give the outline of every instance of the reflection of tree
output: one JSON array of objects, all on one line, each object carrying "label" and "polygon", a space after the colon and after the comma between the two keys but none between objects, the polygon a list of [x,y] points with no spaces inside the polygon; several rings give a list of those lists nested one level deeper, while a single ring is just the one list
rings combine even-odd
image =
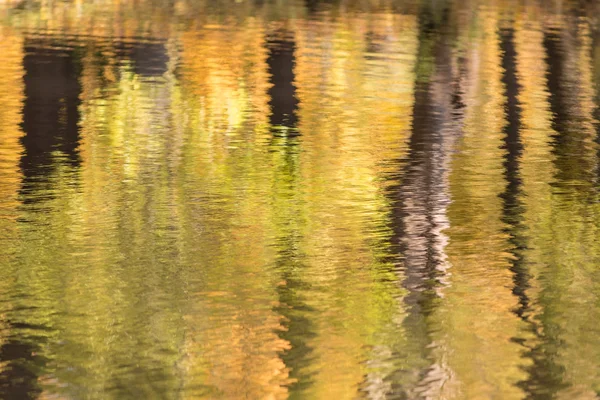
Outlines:
[{"label": "reflection of tree", "polygon": [[402,258],[401,271],[407,295],[403,298],[409,311],[402,325],[410,341],[407,349],[418,352],[416,357],[402,354],[410,362],[396,370],[387,379],[391,382],[392,393],[400,398],[436,396],[451,372],[446,370],[445,362],[432,354],[434,347],[442,345],[432,337],[431,319],[439,303],[440,289],[447,280],[445,247],[447,239],[442,232],[447,226],[446,209],[449,202],[447,182],[448,163],[457,132],[456,110],[453,103],[454,85],[454,72],[451,67],[449,47],[438,30],[445,22],[436,26],[436,20],[427,7],[420,14],[419,49],[416,68],[417,73],[412,118],[412,134],[408,143],[408,151],[400,178],[400,185],[392,188],[394,200],[394,233],[393,240],[397,245]]},{"label": "reflection of tree", "polygon": [[[28,191],[32,181],[37,188],[43,182],[53,166],[52,154],[58,152],[65,156],[65,161],[77,166],[79,162],[77,151],[79,139],[79,113],[78,109],[80,88],[78,77],[78,60],[75,51],[66,55],[62,52],[45,48],[58,44],[25,40],[25,49],[26,55],[23,62],[25,71],[24,81],[25,87],[25,102],[23,112],[23,128],[25,135],[22,139],[24,153],[20,164],[24,175],[23,191]],[[36,196],[26,196],[26,200],[34,200]]]},{"label": "reflection of tree", "polygon": [[41,391],[38,381],[42,367],[47,360],[42,353],[45,326],[23,316],[23,312],[15,311],[27,307],[27,302],[19,301],[18,296],[14,296],[15,285],[19,282],[15,274],[19,268],[14,264],[17,256],[14,242],[18,232],[17,216],[18,200],[17,194],[22,181],[22,176],[19,167],[19,160],[23,150],[20,141],[22,134],[20,127],[21,119],[20,112],[23,100],[23,43],[21,38],[9,30],[3,29],[1,33],[3,61],[0,77],[0,87],[3,93],[2,106],[0,110],[0,128],[2,132],[0,136],[0,263],[3,267],[3,276],[0,292],[4,299],[0,313],[0,397],[25,399],[36,398]]},{"label": "reflection of tree", "polygon": [[269,92],[271,112],[270,115],[270,124],[274,129],[289,128],[294,128],[297,120],[296,113],[298,102],[295,92],[293,67],[295,63],[295,44],[292,38],[287,37],[285,31],[273,33],[275,37],[267,41],[267,47],[269,50],[269,56],[267,59],[269,70],[271,85]]},{"label": "reflection of tree", "polygon": [[[595,339],[574,333],[587,323],[589,316],[580,320],[577,303],[589,301],[592,289],[582,282],[592,282],[586,278],[572,279],[578,276],[590,276],[585,261],[597,257],[595,247],[587,243],[594,230],[583,215],[597,215],[588,204],[586,182],[591,177],[582,165],[586,160],[575,160],[574,165],[567,165],[566,149],[570,146],[585,146],[585,139],[571,137],[569,125],[562,120],[552,120],[551,110],[556,110],[558,100],[565,107],[562,116],[574,111],[577,117],[571,116],[581,122],[584,129],[575,135],[585,134],[586,106],[585,91],[571,91],[573,74],[566,80],[560,77],[563,70],[567,67],[559,49],[565,42],[551,40],[548,32],[543,33],[538,21],[533,18],[517,22],[514,37],[516,56],[516,70],[520,87],[516,98],[520,107],[519,129],[515,131],[521,147],[520,151],[512,158],[518,185],[513,186],[512,203],[505,203],[514,249],[515,294],[521,299],[516,313],[529,325],[528,331],[519,335],[519,341],[529,349],[525,354],[533,363],[525,369],[529,376],[519,384],[531,398],[588,398],[594,392],[594,374],[578,373],[587,368],[594,369],[589,362],[589,355],[575,349],[584,344],[590,345]],[[582,70],[579,79],[589,76],[589,71]],[[578,241],[585,244],[586,251],[579,250]],[[579,63],[579,68],[589,68],[585,62]],[[546,85],[554,89],[551,95],[546,89]],[[541,66],[544,73],[547,67],[547,77],[540,73]],[[547,58],[553,51],[557,58]],[[583,158],[590,159],[581,148]],[[574,93],[582,97],[575,101]],[[564,131],[557,133],[553,128]],[[573,104],[580,104],[575,110]]]},{"label": "reflection of tree", "polygon": [[539,33],[529,29],[529,25],[536,22],[522,21],[517,26],[518,30],[506,30],[503,34],[505,80],[507,87],[507,111],[508,123],[505,129],[507,153],[505,168],[508,185],[504,197],[505,220],[507,224],[514,257],[512,263],[511,270],[514,274],[514,285],[513,292],[519,300],[519,305],[514,311],[528,326],[528,330],[535,336],[534,340],[527,335],[518,339],[528,349],[525,355],[532,360],[532,365],[526,367],[527,378],[519,383],[528,396],[534,398],[543,398],[549,393],[554,393],[564,385],[561,379],[563,369],[549,352],[554,348],[552,336],[542,334],[534,317],[534,301],[532,288],[535,271],[532,265],[535,261],[530,258],[530,248],[535,245],[529,240],[535,227],[528,225],[527,215],[531,204],[526,200],[539,192],[540,187],[534,188],[530,183],[532,168],[531,163],[536,161],[537,152],[547,150],[549,136],[545,137],[550,131],[548,125],[532,126],[532,122],[538,120],[544,121],[547,104],[540,103],[539,94],[534,92],[545,84],[543,77],[534,78],[534,74],[540,76],[539,69],[543,62]]},{"label": "reflection of tree", "polygon": [[[56,282],[47,269],[49,259],[47,255],[55,248],[59,247],[43,234],[44,228],[53,224],[44,213],[64,182],[61,178],[69,174],[78,162],[76,154],[77,140],[77,115],[78,95],[77,74],[69,67],[74,59],[67,57],[57,57],[56,52],[49,51],[37,58],[42,43],[35,43],[26,40],[20,50],[8,54],[20,56],[25,52],[29,54],[14,60],[21,66],[6,77],[20,85],[24,83],[25,101],[23,105],[23,119],[22,126],[24,135],[20,139],[22,152],[18,150],[20,171],[19,204],[15,209],[20,212],[18,222],[8,239],[15,241],[11,256],[7,261],[6,280],[12,283],[6,293],[12,304],[6,312],[7,330],[11,333],[8,339],[0,348],[0,356],[5,365],[1,377],[4,394],[9,397],[36,398],[42,390],[41,384],[49,358],[46,350],[51,338],[56,332],[54,324],[49,318],[56,310],[56,300],[43,296],[46,291],[53,289]],[[61,67],[66,67],[71,73],[70,82],[61,82]],[[44,61],[46,68],[39,68],[39,61]],[[51,87],[42,83],[48,82],[50,86],[58,80],[58,85]],[[10,104],[6,104],[7,110],[11,109]],[[6,132],[15,131],[9,127]],[[22,79],[21,67],[25,75]],[[36,227],[37,233],[30,228]]]},{"label": "reflection of tree", "polygon": [[[528,215],[531,228],[531,253],[535,254],[536,298],[536,318],[538,322],[538,331],[543,340],[537,349],[540,357],[547,361],[536,372],[550,392],[565,398],[591,398],[598,392],[598,377],[595,372],[586,373],[582,371],[595,371],[597,356],[597,334],[581,334],[597,330],[589,326],[590,310],[584,304],[596,303],[594,271],[590,267],[599,256],[595,243],[597,210],[590,202],[590,187],[594,182],[595,150],[592,141],[591,123],[589,38],[586,24],[570,25],[571,17],[565,16],[557,38],[552,34],[553,28],[549,29],[541,40],[548,62],[547,85],[553,90],[548,98],[549,109],[554,113],[550,126],[555,131],[547,131],[552,138],[544,152],[536,154],[538,158],[553,161],[553,168],[540,169],[533,182],[546,182],[545,192],[527,191],[532,199],[528,206],[532,208],[532,213]],[[553,385],[553,381],[545,377],[549,374],[562,385]],[[545,395],[543,388],[536,391],[540,398]],[[538,200],[534,205],[534,199],[543,199],[545,204]],[[572,151],[579,152],[574,159]],[[538,183],[536,187],[545,188]]]},{"label": "reflection of tree", "polygon": [[595,151],[593,120],[593,96],[591,92],[592,83],[589,69],[590,57],[590,42],[585,24],[578,26],[566,16],[564,26],[556,30],[548,30],[544,35],[544,47],[547,52],[549,101],[553,117],[552,126],[556,134],[554,138],[554,151],[557,168],[556,183],[568,191],[574,190],[581,191],[584,196],[595,183]]},{"label": "reflection of tree", "polygon": [[296,132],[298,102],[295,92],[296,83],[294,69],[296,63],[295,44],[291,32],[283,29],[273,33],[273,37],[265,43],[270,52],[267,59],[271,85],[269,92],[271,110],[270,121],[273,137],[270,141],[271,164],[273,168],[271,205],[274,231],[274,245],[277,251],[275,262],[276,268],[282,277],[277,289],[279,300],[275,311],[282,316],[282,329],[278,335],[290,344],[280,357],[290,369],[290,398],[300,398],[313,383],[308,367],[314,361],[309,341],[316,336],[314,323],[306,314],[316,311],[307,302],[305,293],[310,287],[304,278],[306,266],[306,255],[300,245],[306,230],[305,202],[301,193],[300,150],[302,143]]},{"label": "reflection of tree", "polygon": [[300,194],[299,146],[298,139],[292,137],[288,139],[283,138],[272,143],[273,147],[271,151],[274,169],[273,180],[273,196],[271,205],[275,232],[274,242],[277,252],[275,262],[277,271],[282,275],[277,290],[279,299],[276,310],[283,318],[282,323],[283,329],[279,336],[290,344],[281,357],[290,370],[291,383],[289,387],[291,398],[301,397],[313,382],[308,368],[313,360],[311,347],[309,341],[315,337],[315,323],[306,315],[316,311],[307,303],[306,292],[311,286],[304,280],[306,256],[300,247],[306,227],[305,205]]}]

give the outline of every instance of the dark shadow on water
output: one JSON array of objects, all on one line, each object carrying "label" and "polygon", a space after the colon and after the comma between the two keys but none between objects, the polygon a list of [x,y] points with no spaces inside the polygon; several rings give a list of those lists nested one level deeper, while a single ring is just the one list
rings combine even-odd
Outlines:
[{"label": "dark shadow on water", "polygon": [[578,57],[580,35],[579,28],[567,16],[564,28],[544,32],[544,46],[547,55],[548,69],[547,73],[550,107],[553,116],[552,127],[556,132],[553,145],[554,161],[557,170],[555,185],[566,191],[577,190],[579,195],[586,195],[593,186],[595,181],[594,151],[586,137],[590,132],[586,132],[585,125],[586,119],[591,119],[593,115],[587,115],[581,100],[582,84],[579,74],[579,68],[586,68]]},{"label": "dark shadow on water", "polygon": [[26,40],[25,45],[26,56],[23,61],[25,73],[24,77],[25,95],[22,128],[25,134],[21,140],[24,150],[20,163],[24,178],[21,194],[25,203],[33,201],[34,197],[28,196],[30,192],[44,187],[44,183],[55,167],[56,154],[60,154],[62,163],[67,163],[76,168],[81,163],[78,150],[80,137],[79,132],[79,109],[81,88],[79,80],[80,68],[76,50],[51,49],[50,46],[60,47],[60,43]]},{"label": "dark shadow on water", "polygon": [[169,56],[164,42],[146,41],[141,42],[117,42],[115,46],[115,51],[118,58],[131,61],[134,73],[144,77],[155,77],[162,76],[168,69]]},{"label": "dark shadow on water", "polygon": [[295,54],[296,46],[295,42],[291,37],[291,33],[284,30],[273,32],[274,38],[267,38],[267,43],[268,55],[267,62],[270,79],[271,87],[268,92],[270,100],[269,105],[271,109],[270,122],[271,128],[275,136],[297,136],[298,132],[296,128],[297,124],[297,115],[298,101],[296,97],[295,76],[294,70],[295,64]]},{"label": "dark shadow on water", "polygon": [[517,80],[516,61],[517,54],[514,45],[514,30],[505,28],[501,33],[502,65],[504,73],[502,81],[505,86],[505,95],[506,99],[505,112],[507,123],[504,129],[505,136],[504,145],[506,152],[504,163],[504,174],[507,184],[505,191],[501,196],[503,203],[503,221],[507,226],[506,230],[509,235],[509,240],[514,258],[511,267],[514,282],[513,293],[519,300],[519,307],[515,311],[520,318],[525,318],[530,306],[530,301],[526,291],[530,286],[529,282],[531,278],[527,267],[524,261],[524,252],[527,247],[524,232],[525,228],[523,219],[524,205],[521,199],[522,193],[522,181],[520,175],[520,159],[523,148],[520,138],[521,111],[518,99],[519,85]]}]

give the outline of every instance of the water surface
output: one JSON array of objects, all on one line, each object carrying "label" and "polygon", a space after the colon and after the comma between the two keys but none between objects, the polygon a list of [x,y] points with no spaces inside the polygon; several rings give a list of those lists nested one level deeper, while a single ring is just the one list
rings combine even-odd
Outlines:
[{"label": "water surface", "polygon": [[537,1],[255,0],[221,1],[95,0],[49,1],[3,1],[0,13],[0,399],[597,399],[600,393],[600,7],[595,1]]}]

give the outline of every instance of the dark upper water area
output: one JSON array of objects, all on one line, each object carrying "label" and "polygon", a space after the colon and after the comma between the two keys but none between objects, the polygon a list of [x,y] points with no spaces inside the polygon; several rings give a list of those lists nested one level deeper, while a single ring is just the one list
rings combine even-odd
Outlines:
[{"label": "dark upper water area", "polygon": [[600,387],[600,1],[319,0],[10,0],[0,3],[0,399],[334,399],[502,399],[599,399]]}]

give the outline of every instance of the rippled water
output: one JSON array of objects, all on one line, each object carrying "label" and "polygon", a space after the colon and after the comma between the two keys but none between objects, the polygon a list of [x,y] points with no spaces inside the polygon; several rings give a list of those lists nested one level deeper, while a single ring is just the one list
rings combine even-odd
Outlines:
[{"label": "rippled water", "polygon": [[0,3],[0,399],[596,399],[600,393],[600,3],[592,1],[246,0],[76,0],[72,1],[26,0]]}]

